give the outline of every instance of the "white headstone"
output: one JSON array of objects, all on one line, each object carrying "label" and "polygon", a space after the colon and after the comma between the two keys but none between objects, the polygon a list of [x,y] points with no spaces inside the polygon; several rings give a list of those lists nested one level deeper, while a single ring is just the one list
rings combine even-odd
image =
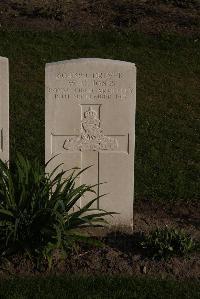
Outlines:
[{"label": "white headstone", "polygon": [[[52,168],[63,161],[65,170],[75,167],[84,168],[91,165],[94,165],[81,175],[80,183],[93,184],[108,182],[99,186],[96,191],[99,195],[107,193],[107,195],[99,200],[97,206],[107,211],[114,211],[120,214],[108,219],[111,224],[124,225],[132,226],[133,214],[134,172],[135,115],[136,95],[136,68],[133,63],[104,59],[83,58],[46,64],[46,83],[45,120],[45,157],[46,161],[59,153],[60,155],[56,157],[51,165]],[[83,205],[87,199],[82,199],[79,205]]]},{"label": "white headstone", "polygon": [[3,57],[0,57],[0,159],[6,162],[9,160],[9,66],[8,59]]}]

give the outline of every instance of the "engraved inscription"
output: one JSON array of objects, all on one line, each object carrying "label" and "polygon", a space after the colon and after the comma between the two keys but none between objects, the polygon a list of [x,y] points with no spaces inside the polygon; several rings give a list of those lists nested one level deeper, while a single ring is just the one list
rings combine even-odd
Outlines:
[{"label": "engraved inscription", "polygon": [[64,73],[58,73],[56,77],[56,79],[68,79],[73,80],[85,78],[89,78],[104,79],[116,78],[120,78],[122,77],[122,73],[118,72],[97,72],[91,73],[75,72],[71,72],[67,73],[63,72]]},{"label": "engraved inscription", "polygon": [[76,87],[72,89],[66,88],[48,88],[48,93],[52,95],[54,100],[94,100],[92,101],[99,100],[112,100],[110,99],[119,100],[124,100],[126,99],[128,95],[132,94],[134,91],[133,89],[119,88],[100,88],[96,89],[90,88],[80,88]]},{"label": "engraved inscription", "polygon": [[76,101],[89,100],[94,101],[103,100],[125,100],[134,93],[134,88],[125,88],[122,84],[125,78],[125,74],[121,72],[94,72],[88,73],[80,72],[71,72],[67,73],[63,72],[64,73],[56,73],[56,82],[62,82],[62,87],[47,87],[48,92],[54,100],[58,101],[67,100]]},{"label": "engraved inscription", "polygon": [[97,115],[96,111],[92,110],[91,107],[84,113],[84,117],[81,123],[81,135],[78,137],[73,136],[66,139],[63,145],[63,148],[67,150],[74,151],[78,150],[83,151],[87,151],[112,150],[116,150],[118,147],[118,142],[116,138],[109,137],[104,135],[101,127],[100,126],[100,121]]}]

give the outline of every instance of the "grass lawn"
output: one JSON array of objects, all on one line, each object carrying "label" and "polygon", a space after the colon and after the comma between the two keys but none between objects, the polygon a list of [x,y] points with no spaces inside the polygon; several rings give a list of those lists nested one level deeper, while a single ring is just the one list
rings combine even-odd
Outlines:
[{"label": "grass lawn", "polygon": [[199,177],[200,172],[199,157],[199,126],[198,119],[199,115],[200,73],[200,40],[190,38],[174,36],[148,36],[125,32],[106,32],[92,33],[52,32],[0,31],[0,55],[8,57],[10,62],[10,129],[11,159],[14,159],[17,150],[32,159],[36,157],[43,163],[44,159],[44,73],[45,63],[62,60],[81,57],[95,57],[124,60],[136,63],[138,71],[137,84],[136,149],[135,172],[135,195],[136,199],[146,198],[158,200],[192,200],[199,199],[200,190]]},{"label": "grass lawn", "polygon": [[200,286],[198,281],[188,282],[179,282],[164,280],[157,280],[148,278],[137,278],[113,276],[90,277],[70,276],[62,276],[58,277],[34,278],[22,278],[4,279],[0,280],[0,298],[5,299],[9,298],[12,299],[31,299],[35,298],[40,299],[49,298],[47,299],[56,298],[85,298],[83,299],[92,298],[109,298],[107,299],[116,298],[122,299],[120,298],[132,299],[136,298],[140,299],[144,298],[153,299],[157,298],[178,299],[192,299],[200,297]]}]

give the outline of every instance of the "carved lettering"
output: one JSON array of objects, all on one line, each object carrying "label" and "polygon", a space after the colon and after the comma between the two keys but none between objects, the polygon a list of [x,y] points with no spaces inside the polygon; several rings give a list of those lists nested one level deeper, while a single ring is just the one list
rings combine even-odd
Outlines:
[{"label": "carved lettering", "polygon": [[64,73],[59,73],[56,75],[56,79],[75,79],[83,79],[87,78],[92,79],[90,78],[99,79],[111,79],[113,78],[118,79],[116,78],[121,79],[122,77],[122,73],[118,72],[104,72],[86,73],[76,73],[71,72],[67,73],[63,72]]},{"label": "carved lettering", "polygon": [[128,96],[132,95],[134,92],[134,88],[124,88],[120,87],[122,78],[124,81],[124,74],[120,72],[93,72],[89,73],[83,72],[61,72],[56,75],[56,80],[63,80],[62,84],[63,86],[62,88],[58,87],[54,88],[47,88],[48,93],[52,95],[52,99],[57,100],[77,100],[77,101],[90,99],[91,100],[118,100],[122,101],[126,100]]}]

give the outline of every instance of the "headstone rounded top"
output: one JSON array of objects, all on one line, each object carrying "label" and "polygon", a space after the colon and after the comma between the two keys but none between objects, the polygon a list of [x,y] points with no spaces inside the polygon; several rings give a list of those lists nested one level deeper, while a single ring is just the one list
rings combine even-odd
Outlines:
[{"label": "headstone rounded top", "polygon": [[8,63],[8,58],[0,56],[0,60],[3,61],[7,61]]},{"label": "headstone rounded top", "polygon": [[119,64],[117,65],[121,64],[133,67],[135,67],[135,64],[131,62],[124,61],[118,60],[107,59],[97,58],[78,58],[76,59],[72,59],[66,60],[55,62],[48,63],[47,62],[46,67],[54,65],[63,64],[71,63],[69,64],[78,63],[96,63]]}]

